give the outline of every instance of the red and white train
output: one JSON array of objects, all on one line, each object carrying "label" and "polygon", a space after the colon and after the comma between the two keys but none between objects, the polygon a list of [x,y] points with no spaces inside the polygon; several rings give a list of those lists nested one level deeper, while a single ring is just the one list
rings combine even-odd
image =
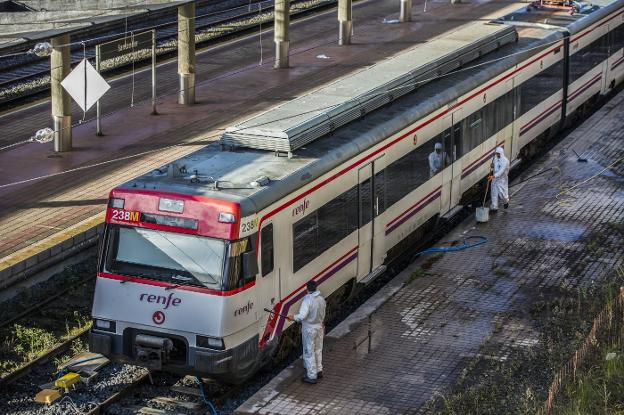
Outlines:
[{"label": "red and white train", "polygon": [[[315,279],[326,296],[352,281],[364,282],[378,275],[426,221],[453,210],[465,192],[486,177],[495,146],[504,146],[507,157],[515,161],[532,142],[558,128],[594,96],[607,93],[624,79],[624,0],[616,0],[574,15],[575,22],[545,23],[539,12],[519,12],[497,23],[516,27],[518,40],[480,58],[489,63],[457,71],[427,83],[400,98],[307,144],[291,157],[281,157],[270,151],[242,148],[224,152],[216,143],[151,173],[143,175],[111,191],[92,314],[91,349],[117,360],[158,369],[236,382],[251,376],[272,354],[279,339],[291,323],[276,314],[265,313],[265,307],[283,315],[297,310],[307,281]],[[448,158],[442,171],[431,173],[427,159],[435,143],[442,143]]]}]

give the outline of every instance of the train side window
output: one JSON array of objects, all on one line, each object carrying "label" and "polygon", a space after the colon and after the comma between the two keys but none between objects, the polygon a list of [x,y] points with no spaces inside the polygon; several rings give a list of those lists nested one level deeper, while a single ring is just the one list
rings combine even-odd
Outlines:
[{"label": "train side window", "polygon": [[353,187],[325,204],[315,211],[293,224],[293,273],[297,271],[316,258],[353,232],[358,229],[358,187]]},{"label": "train side window", "polygon": [[359,184],[359,226],[362,227],[372,220],[372,206],[371,202],[372,200],[371,195],[372,191],[371,187],[371,179],[369,178]]},{"label": "train side window", "polygon": [[608,38],[608,34],[606,34],[597,39],[593,42],[570,56],[570,75],[569,83],[571,83],[578,79],[590,70],[607,58],[609,46]]},{"label": "train side window", "polygon": [[463,150],[464,154],[470,151],[478,146],[483,140],[484,125],[483,114],[482,109],[470,115],[465,119],[464,124],[463,146]]},{"label": "train side window", "polygon": [[489,103],[482,109],[484,121],[484,132],[482,141],[486,140],[495,135],[498,131],[496,127],[496,100]]},{"label": "train side window", "polygon": [[444,162],[444,166],[446,167],[451,164],[456,160],[454,152],[454,149],[452,137],[452,128],[449,128],[440,134],[440,140],[443,145],[443,150],[446,155]]},{"label": "train side window", "polygon": [[560,60],[521,84],[520,87],[521,100],[520,107],[520,115],[524,114],[533,108],[562,89],[563,83],[563,61]]},{"label": "train side window", "polygon": [[315,211],[304,218],[296,222],[293,226],[293,271],[296,272],[317,257],[318,233],[318,227],[317,212]]},{"label": "train side window", "polygon": [[455,160],[456,160],[462,157],[466,151],[464,150],[463,143],[463,126],[465,119],[454,124],[452,128],[452,137],[454,150],[453,151],[454,156]]},{"label": "train side window", "polygon": [[619,25],[614,29],[610,33],[610,56],[620,51],[624,46],[624,23]]},{"label": "train side window", "polygon": [[500,97],[494,102],[494,106],[496,110],[496,130],[497,132],[502,130],[506,127],[513,122],[514,108],[514,101],[515,91],[511,90],[504,95]]},{"label": "train side window", "polygon": [[[379,205],[379,213],[381,213],[388,207],[394,204],[428,180],[432,170],[430,164],[429,156],[434,152],[435,143],[444,143],[443,133],[411,151],[385,168],[383,178],[385,187],[384,189],[385,203]],[[376,176],[376,181],[377,195],[381,203],[383,199],[380,195],[380,185],[381,177]],[[446,135],[450,136],[450,129],[446,131]],[[440,167],[441,170],[445,165]]]},{"label": "train side window", "polygon": [[385,179],[385,170],[381,170],[375,174],[374,181],[374,195],[375,211],[375,215],[381,215],[385,211],[386,207],[386,197],[385,186],[386,188]]},{"label": "train side window", "polygon": [[261,259],[262,275],[263,277],[273,271],[274,265],[274,252],[273,229],[273,224],[269,224],[262,229],[261,234]]},{"label": "train side window", "polygon": [[319,235],[320,235],[318,251],[319,249],[319,254],[327,250],[344,238],[353,232],[358,229],[357,216],[357,188],[353,187],[324,205],[318,209]]}]

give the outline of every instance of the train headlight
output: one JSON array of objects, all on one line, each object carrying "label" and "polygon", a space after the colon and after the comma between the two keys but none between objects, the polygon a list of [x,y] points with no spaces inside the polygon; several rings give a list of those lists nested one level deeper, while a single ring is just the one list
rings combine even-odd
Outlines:
[{"label": "train headlight", "polygon": [[175,199],[159,198],[159,210],[162,211],[178,213],[183,213],[184,209],[184,201]]},{"label": "train headlight", "polygon": [[104,331],[115,332],[116,330],[116,325],[114,321],[104,320],[100,319],[96,319],[93,321],[93,325],[95,329]]},{"label": "train headlight", "polygon": [[223,339],[204,336],[196,336],[196,345],[199,347],[217,350],[224,350],[225,348],[224,344]]},{"label": "train headlight", "polygon": [[225,223],[234,223],[236,222],[236,218],[234,214],[225,212],[220,212],[218,218],[218,222]]},{"label": "train headlight", "polygon": [[123,209],[125,204],[125,199],[121,198],[111,198],[109,201],[109,207],[119,209]]}]

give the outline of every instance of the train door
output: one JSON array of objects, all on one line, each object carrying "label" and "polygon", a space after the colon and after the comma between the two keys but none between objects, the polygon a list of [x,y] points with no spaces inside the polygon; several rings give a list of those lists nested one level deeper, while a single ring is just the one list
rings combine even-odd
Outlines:
[{"label": "train door", "polygon": [[451,209],[458,205],[462,195],[461,182],[462,164],[461,157],[464,153],[463,144],[463,137],[462,110],[458,109],[451,114],[451,137],[452,145],[451,154],[452,162],[450,171],[447,173],[450,177],[450,185],[448,189],[450,196],[450,204],[449,209]]},{"label": "train door", "polygon": [[456,159],[455,154],[455,147],[453,139],[453,130],[452,126],[453,114],[447,116],[442,120],[442,124],[449,127],[436,137],[436,143],[439,142],[443,145],[443,152],[448,160],[445,160],[445,165],[442,171],[441,196],[441,215],[452,209],[451,202],[451,198],[453,178],[453,171],[458,169],[453,167]]},{"label": "train door", "polygon": [[506,127],[506,131],[504,131],[502,137],[497,137],[497,144],[502,141],[505,141],[504,146],[506,154],[510,161],[512,161],[516,159],[520,150],[519,137],[516,137],[516,121],[519,111],[520,97],[520,93],[519,89],[515,88],[516,84],[516,77],[506,81],[506,90],[512,91],[507,96],[509,98],[502,103],[506,106],[505,111],[511,111],[511,123]]},{"label": "train door", "polygon": [[258,306],[254,307],[257,312],[262,314],[257,316],[259,324],[259,332],[261,336],[269,320],[269,315],[262,310],[266,309],[272,309],[279,300],[279,266],[275,267],[275,243],[277,240],[274,229],[273,223],[264,224],[260,232],[259,261],[259,271],[256,281],[256,302]]},{"label": "train door", "polygon": [[[383,255],[379,253],[383,250],[383,246],[376,247],[375,235],[379,233],[379,223],[375,218],[385,210],[384,177],[384,170],[377,171],[375,167],[379,159],[379,158],[360,168],[358,172],[358,196],[359,200],[358,204],[359,216],[358,245],[358,261],[357,278],[358,282],[364,282],[375,277],[382,271]],[[377,241],[377,245],[383,242]]]}]

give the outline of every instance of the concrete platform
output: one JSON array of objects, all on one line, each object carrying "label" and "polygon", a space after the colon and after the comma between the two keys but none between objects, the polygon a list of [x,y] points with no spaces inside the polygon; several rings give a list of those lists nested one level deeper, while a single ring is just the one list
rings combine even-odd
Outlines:
[{"label": "concrete platform", "polygon": [[[423,1],[415,2],[413,23],[385,25],[384,21],[396,21],[400,5],[394,0],[365,0],[354,6],[355,35],[351,47],[337,46],[337,23],[335,10],[297,22],[291,28],[291,69],[272,70],[273,42],[271,31],[264,31],[262,38],[263,61],[260,66],[260,38],[256,35],[202,53],[197,60],[197,104],[188,108],[176,104],[177,70],[176,61],[159,66],[158,84],[160,96],[157,116],[151,116],[149,102],[128,108],[133,82],[137,89],[149,79],[149,73],[141,73],[114,81],[106,112],[113,106],[117,110],[103,120],[104,137],[96,137],[94,122],[85,123],[73,129],[74,152],[59,155],[52,152],[52,145],[25,144],[0,153],[0,290],[6,286],[95,241],[109,190],[119,184],[191,152],[220,135],[224,128],[326,83],[407,49],[420,42],[480,19],[491,19],[521,7],[521,3],[510,1],[474,1],[453,6],[446,1],[429,1],[426,13],[419,13],[423,8]],[[49,103],[44,103],[0,117],[0,143],[11,143],[15,137],[25,137],[50,124]],[[75,113],[74,122],[82,117]]]},{"label": "concrete platform", "polygon": [[[484,235],[489,243],[464,251],[445,254],[431,265],[420,278],[415,273],[428,259],[423,258],[411,265],[352,315],[326,336],[324,352],[324,379],[314,386],[299,381],[304,372],[299,359],[237,409],[236,414],[404,414],[431,413],[426,403],[437,395],[445,393],[473,357],[481,353],[492,359],[505,360],[514,350],[530,348],[540,341],[528,309],[542,290],[577,288],[596,284],[624,263],[624,239],[621,227],[624,220],[624,91],[620,93],[514,182],[551,168],[548,172],[510,189],[511,207],[493,216],[488,224],[478,224],[472,219],[467,220],[447,237],[447,241],[460,240],[467,235]],[[579,163],[572,149],[588,159],[587,163]]]}]

